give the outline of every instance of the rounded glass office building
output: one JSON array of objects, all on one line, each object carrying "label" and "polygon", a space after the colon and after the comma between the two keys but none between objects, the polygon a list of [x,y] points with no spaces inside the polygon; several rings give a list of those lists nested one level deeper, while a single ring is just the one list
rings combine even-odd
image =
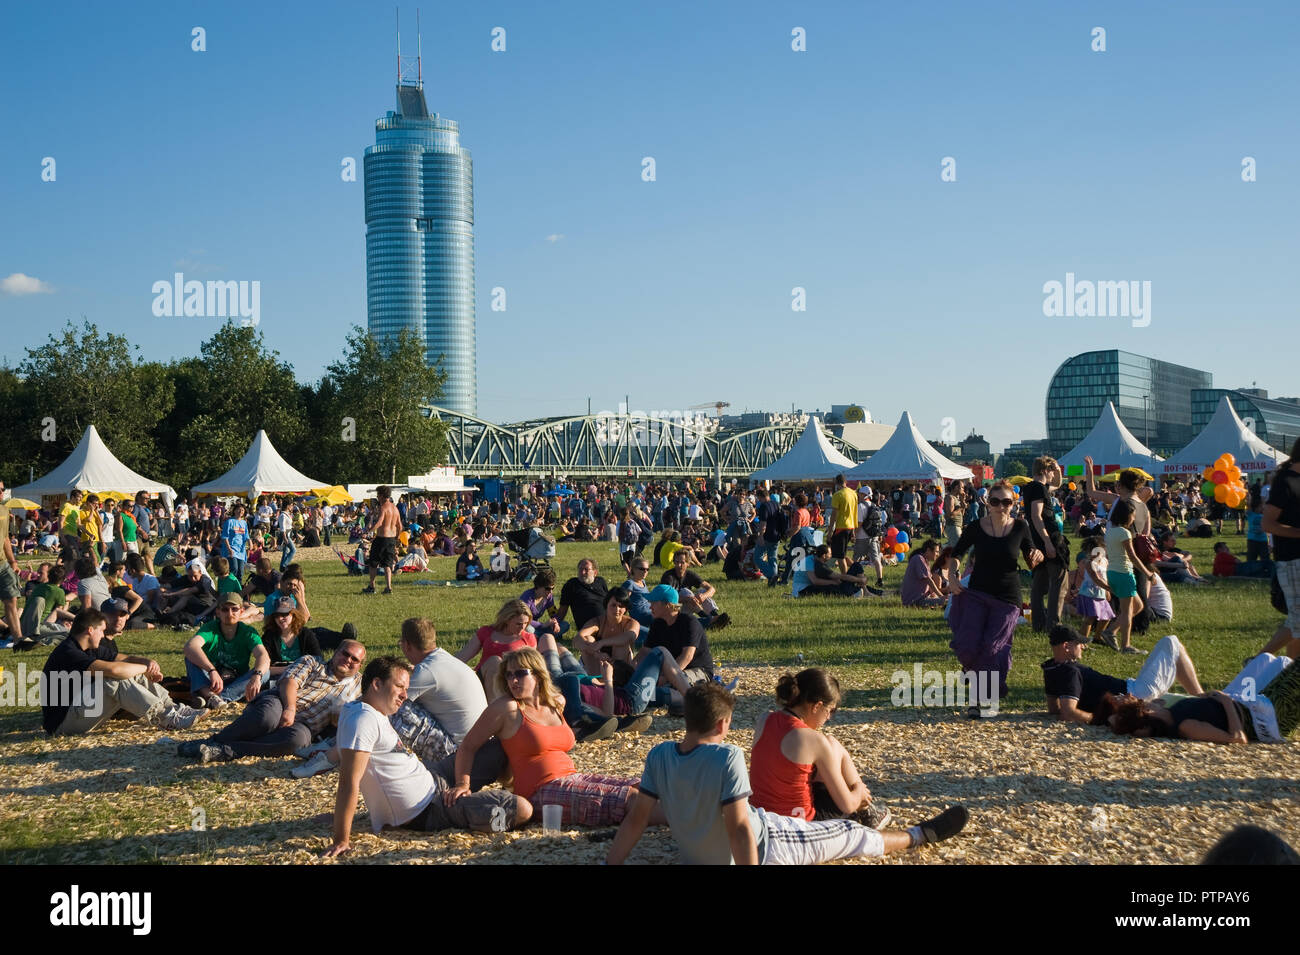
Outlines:
[{"label": "rounded glass office building", "polygon": [[458,123],[428,112],[421,87],[398,86],[398,108],[376,121],[376,143],[364,153],[368,330],[381,339],[396,337],[403,328],[415,332],[423,343],[428,364],[439,364],[447,377],[439,404],[469,415],[477,414],[474,240],[473,233],[473,173],[470,152],[460,146]]},{"label": "rounded glass office building", "polygon": [[1185,446],[1196,435],[1192,411],[1192,392],[1212,387],[1211,373],[1117,350],[1087,352],[1068,359],[1059,366],[1049,383],[1046,401],[1046,420],[1049,446],[1056,455],[1067,453],[1083,440],[1096,423],[1107,401],[1113,402],[1120,419],[1136,438],[1155,452],[1166,455]]}]

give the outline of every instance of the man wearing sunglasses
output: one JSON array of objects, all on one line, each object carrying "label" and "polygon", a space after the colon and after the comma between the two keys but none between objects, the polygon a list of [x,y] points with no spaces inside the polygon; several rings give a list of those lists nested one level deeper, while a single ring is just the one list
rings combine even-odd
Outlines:
[{"label": "man wearing sunglasses", "polygon": [[275,687],[261,692],[234,722],[207,740],[182,743],[178,748],[178,755],[206,762],[231,760],[246,756],[287,756],[308,745],[335,721],[342,706],[360,696],[360,675],[367,651],[359,642],[345,639],[327,665],[310,656],[302,656],[282,674]]},{"label": "man wearing sunglasses", "polygon": [[263,687],[270,667],[270,658],[257,631],[239,619],[243,611],[243,598],[238,592],[226,592],[218,603],[216,619],[203,625],[185,647],[186,668],[195,705],[200,708],[219,709],[227,703],[237,701],[241,695],[248,701],[253,700]]}]

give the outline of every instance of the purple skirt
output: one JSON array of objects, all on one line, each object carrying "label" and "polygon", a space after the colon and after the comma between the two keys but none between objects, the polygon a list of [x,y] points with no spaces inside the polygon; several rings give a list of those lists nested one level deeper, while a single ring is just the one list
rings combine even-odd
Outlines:
[{"label": "purple skirt", "polygon": [[1074,606],[1079,615],[1086,618],[1104,621],[1115,619],[1115,613],[1108,600],[1097,598],[1090,598],[1081,594],[1076,597]]},{"label": "purple skirt", "polygon": [[1007,695],[1006,679],[1012,662],[1012,640],[1022,609],[1017,605],[1006,603],[981,592],[968,588],[953,597],[947,620],[953,635],[950,645],[963,669],[976,672],[985,671],[997,674],[1000,698]]}]

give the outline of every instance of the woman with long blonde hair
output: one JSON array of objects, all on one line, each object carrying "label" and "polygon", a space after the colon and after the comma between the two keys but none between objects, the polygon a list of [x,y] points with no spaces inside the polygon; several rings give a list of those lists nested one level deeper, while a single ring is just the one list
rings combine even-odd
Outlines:
[{"label": "woman with long blonde hair", "polygon": [[563,717],[564,698],[552,683],[544,660],[536,650],[529,647],[505,653],[496,677],[497,698],[491,702],[460,745],[456,755],[454,786],[443,796],[448,806],[469,792],[474,755],[493,736],[501,742],[513,773],[515,794],[538,806],[555,805],[562,806],[562,825],[609,826],[621,822],[638,787],[635,779],[579,773],[568,755],[577,741]]}]

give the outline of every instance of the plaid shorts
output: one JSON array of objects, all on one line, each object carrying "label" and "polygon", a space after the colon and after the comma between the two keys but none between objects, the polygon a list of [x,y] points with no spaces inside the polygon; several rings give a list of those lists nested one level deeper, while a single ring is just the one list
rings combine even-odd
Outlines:
[{"label": "plaid shorts", "polygon": [[436,718],[415,701],[407,700],[396,713],[390,716],[390,722],[403,744],[430,768],[440,760],[454,753],[458,747],[455,739],[449,735]]},{"label": "plaid shorts", "polygon": [[579,773],[573,773],[552,780],[537,788],[529,798],[537,818],[541,818],[540,807],[547,805],[561,805],[563,826],[574,824],[593,827],[619,825],[625,816],[638,779]]}]

